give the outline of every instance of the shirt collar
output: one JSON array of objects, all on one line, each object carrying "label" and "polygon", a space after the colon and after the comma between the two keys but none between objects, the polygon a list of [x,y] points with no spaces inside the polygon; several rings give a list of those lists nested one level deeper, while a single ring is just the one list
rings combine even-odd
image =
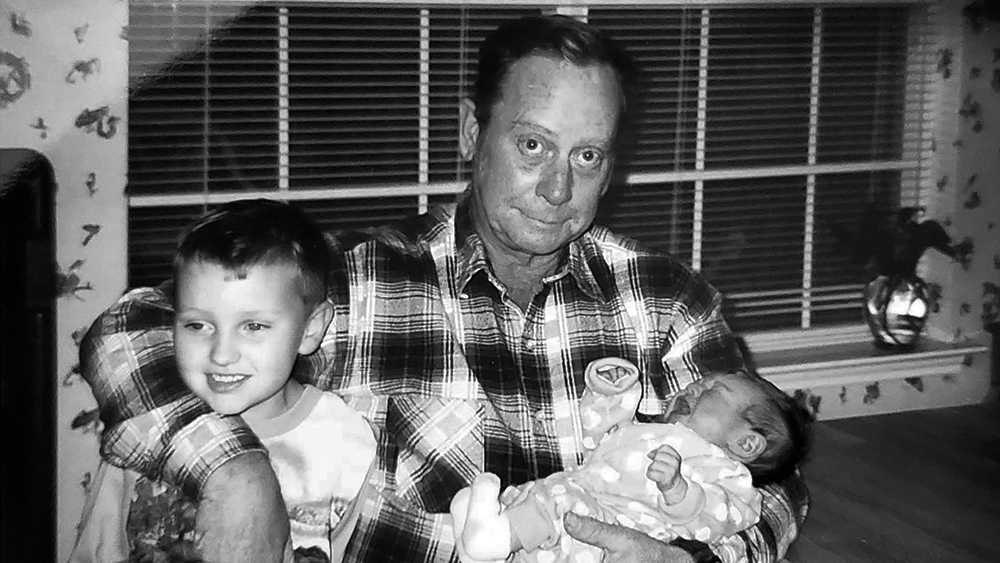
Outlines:
[{"label": "shirt collar", "polygon": [[[598,245],[588,232],[571,244],[555,274],[549,276],[543,280],[546,284],[554,282],[568,275],[574,280],[581,291],[590,298],[597,301],[607,301],[613,293],[614,282],[609,268],[601,253]],[[479,272],[489,272],[490,268],[486,250],[481,238],[474,230],[469,199],[465,193],[456,206],[454,221],[455,235],[456,273],[459,279],[458,287],[464,289],[471,279]]]}]

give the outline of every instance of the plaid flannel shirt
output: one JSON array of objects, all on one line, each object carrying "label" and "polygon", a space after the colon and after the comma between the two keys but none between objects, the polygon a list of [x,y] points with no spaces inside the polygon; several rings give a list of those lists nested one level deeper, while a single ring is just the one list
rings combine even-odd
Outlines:
[{"label": "plaid flannel shirt", "polygon": [[[743,367],[735,341],[720,314],[721,296],[693,272],[667,257],[646,252],[634,243],[597,226],[572,244],[561,266],[524,312],[514,305],[490,270],[483,245],[472,229],[467,208],[439,209],[378,232],[345,250],[335,271],[330,297],[335,307],[334,320],[318,353],[298,361],[300,374],[323,389],[339,393],[379,429],[377,466],[346,561],[455,561],[448,508],[453,495],[483,470],[499,475],[504,485],[522,483],[582,462],[584,452],[578,407],[588,362],[614,355],[633,362],[643,374],[644,393],[639,412],[654,416],[664,411],[667,396],[706,374]],[[98,401],[105,426],[101,453],[113,463],[177,483],[194,496],[217,467],[241,453],[263,448],[239,417],[220,417],[188,392],[177,375],[172,354],[172,308],[165,289],[132,290],[94,322],[81,349],[83,371]],[[764,489],[763,520],[756,526],[703,552],[701,560],[775,561],[783,555],[805,515],[806,496],[800,480]]]}]

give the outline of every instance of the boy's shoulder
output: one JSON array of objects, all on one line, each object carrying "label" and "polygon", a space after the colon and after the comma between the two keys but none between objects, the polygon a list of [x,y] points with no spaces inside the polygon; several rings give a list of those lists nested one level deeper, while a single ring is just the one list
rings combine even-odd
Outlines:
[{"label": "boy's shoulder", "polygon": [[312,449],[315,443],[329,443],[331,448],[352,447],[374,451],[375,440],[372,427],[360,412],[351,406],[339,395],[328,391],[324,391],[307,383],[303,393],[304,413],[297,425],[282,437],[283,441],[302,443]]}]

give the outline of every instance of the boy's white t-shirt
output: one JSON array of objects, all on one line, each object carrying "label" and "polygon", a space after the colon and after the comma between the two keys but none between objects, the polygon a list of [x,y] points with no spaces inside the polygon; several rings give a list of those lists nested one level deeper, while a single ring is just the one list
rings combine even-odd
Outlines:
[{"label": "boy's white t-shirt", "polygon": [[[254,422],[249,425],[268,450],[271,464],[275,471],[290,518],[291,537],[294,547],[320,546],[335,562],[343,558],[342,551],[353,530],[356,521],[351,521],[352,508],[367,477],[375,456],[375,439],[369,423],[339,397],[310,385],[305,385],[303,394],[290,410],[275,418]],[[331,545],[340,545],[341,553],[328,553]]]}]

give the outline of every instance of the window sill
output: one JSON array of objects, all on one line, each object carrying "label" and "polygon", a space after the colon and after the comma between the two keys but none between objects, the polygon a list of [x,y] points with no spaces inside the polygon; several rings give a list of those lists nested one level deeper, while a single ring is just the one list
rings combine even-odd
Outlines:
[{"label": "window sill", "polygon": [[816,331],[796,331],[746,336],[760,373],[780,388],[801,398],[819,419],[841,418],[984,402],[990,395],[989,349],[987,337],[956,343],[941,342],[924,336],[913,349],[904,351],[884,350],[876,347],[865,327],[861,325]]}]

